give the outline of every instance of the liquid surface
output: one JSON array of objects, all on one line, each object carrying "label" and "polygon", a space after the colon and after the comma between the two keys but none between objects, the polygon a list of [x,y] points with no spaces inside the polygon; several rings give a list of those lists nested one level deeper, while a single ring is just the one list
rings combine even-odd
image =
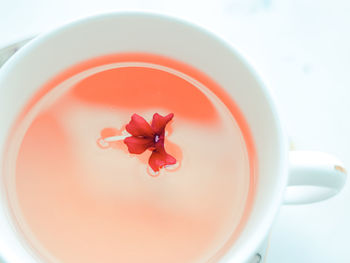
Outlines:
[{"label": "liquid surface", "polygon": [[[28,107],[19,120],[10,147],[8,175],[9,196],[14,216],[18,223],[18,228],[41,256],[52,262],[74,263],[79,262],[89,263],[104,262],[201,263],[214,261],[224,248],[232,244],[243,225],[249,211],[254,192],[253,153],[237,109],[229,98],[206,76],[187,66],[172,60],[151,55],[127,54],[120,56],[107,57],[83,63],[58,76],[47,84]],[[97,141],[101,136],[121,134],[133,113],[137,113],[150,122],[155,112],[164,115],[172,112],[176,115],[166,129],[165,149],[178,160],[179,166],[173,170],[162,169],[158,177],[150,177],[147,163],[150,151],[137,155],[129,154],[125,144],[118,142],[106,149],[98,145]]]}]

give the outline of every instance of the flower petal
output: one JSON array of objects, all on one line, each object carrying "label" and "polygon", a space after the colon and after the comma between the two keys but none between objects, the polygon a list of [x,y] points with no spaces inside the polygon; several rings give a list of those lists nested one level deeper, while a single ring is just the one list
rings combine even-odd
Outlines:
[{"label": "flower petal", "polygon": [[149,165],[155,172],[160,171],[158,170],[166,165],[171,165],[176,163],[176,159],[172,156],[166,152],[164,148],[160,150],[154,150],[151,155],[149,159]]},{"label": "flower petal", "polygon": [[126,125],[126,129],[131,135],[136,136],[150,137],[153,136],[153,131],[151,127],[147,121],[142,117],[137,114],[133,114],[131,118],[131,121]]},{"label": "flower petal", "polygon": [[128,149],[129,152],[135,154],[140,154],[142,153],[154,144],[152,138],[147,138],[131,136],[124,139],[124,143],[127,145]]},{"label": "flower petal", "polygon": [[162,116],[157,113],[156,112],[153,116],[153,118],[151,126],[154,132],[158,134],[161,134],[164,130],[168,122],[170,122],[174,116],[173,112],[165,116]]}]

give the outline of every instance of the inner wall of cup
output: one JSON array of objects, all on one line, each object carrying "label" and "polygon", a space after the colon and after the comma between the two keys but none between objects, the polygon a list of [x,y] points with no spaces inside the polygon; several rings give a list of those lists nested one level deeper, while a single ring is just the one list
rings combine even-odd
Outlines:
[{"label": "inner wall of cup", "polygon": [[[0,96],[0,118],[2,122],[0,132],[0,146],[3,152],[6,142],[6,138],[15,119],[23,107],[32,96],[46,81],[65,69],[77,63],[91,58],[109,54],[124,52],[144,52],[167,56],[186,63],[200,70],[213,79],[230,94],[242,112],[251,130],[256,150],[258,165],[258,172],[257,188],[254,205],[245,228],[232,250],[225,258],[233,258],[240,254],[245,258],[256,247],[266,234],[269,226],[281,201],[283,189],[286,183],[286,156],[285,137],[280,127],[279,120],[268,93],[249,67],[244,63],[228,45],[200,29],[179,21],[155,15],[128,13],[117,15],[111,14],[79,21],[41,37],[17,53],[0,71],[0,84],[2,96]],[[25,88],[22,80],[26,79]]]}]

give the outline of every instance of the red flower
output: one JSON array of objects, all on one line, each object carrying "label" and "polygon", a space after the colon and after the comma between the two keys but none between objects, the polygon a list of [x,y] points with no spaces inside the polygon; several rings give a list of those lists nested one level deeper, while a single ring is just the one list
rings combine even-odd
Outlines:
[{"label": "red flower", "polygon": [[168,123],[173,119],[174,115],[173,113],[169,114],[164,117],[156,113],[153,115],[153,119],[151,125],[142,117],[136,114],[132,114],[131,121],[126,125],[126,129],[132,136],[125,138],[124,142],[127,146],[130,153],[137,154],[141,154],[148,149],[153,151],[149,159],[149,164],[153,171],[157,172],[161,168],[167,165],[171,165],[176,163],[176,159],[165,151],[164,145],[165,137],[165,128]]}]

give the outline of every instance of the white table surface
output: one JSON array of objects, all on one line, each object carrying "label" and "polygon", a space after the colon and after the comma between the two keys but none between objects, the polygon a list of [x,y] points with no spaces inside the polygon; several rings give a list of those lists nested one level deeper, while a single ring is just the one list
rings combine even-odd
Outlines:
[{"label": "white table surface", "polygon": [[[244,53],[262,75],[277,97],[281,111],[285,118],[285,125],[297,149],[320,150],[334,154],[344,161],[346,167],[350,168],[350,36],[350,2],[346,0],[205,0],[198,1],[184,0],[165,1],[159,0],[61,0],[57,1],[41,0],[0,0],[0,47],[47,30],[76,18],[105,11],[132,9],[152,10],[181,17],[201,25],[222,36]],[[272,230],[270,249],[266,263],[308,263],[312,262],[323,263],[350,263],[349,242],[350,228],[350,184],[347,184],[344,190],[336,197],[322,203],[299,206],[283,206]]]}]

